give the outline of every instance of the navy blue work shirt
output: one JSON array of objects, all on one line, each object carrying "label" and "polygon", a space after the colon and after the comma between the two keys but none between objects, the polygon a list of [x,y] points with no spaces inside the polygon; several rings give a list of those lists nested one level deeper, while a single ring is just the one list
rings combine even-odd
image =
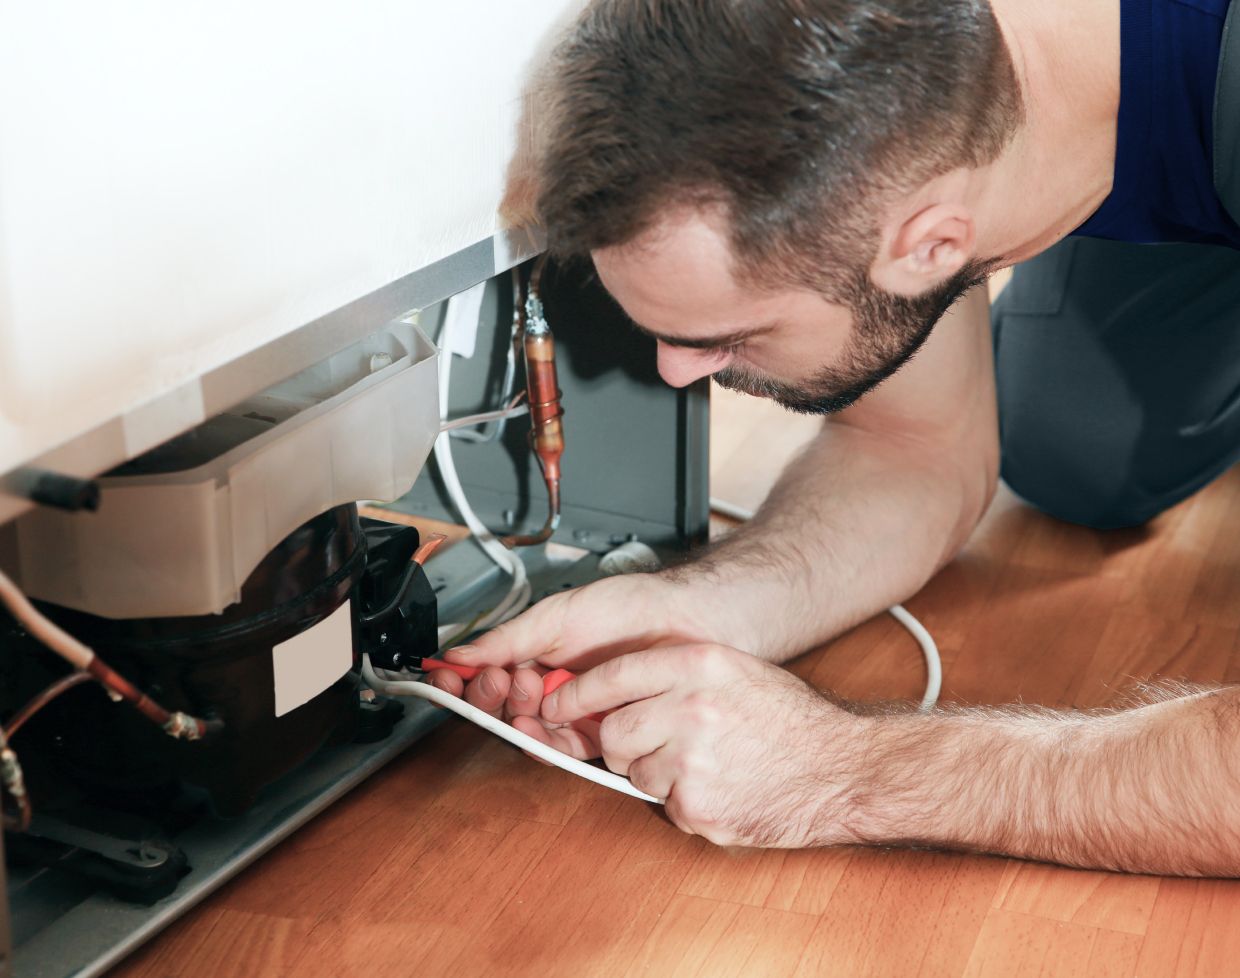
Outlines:
[{"label": "navy blue work shirt", "polygon": [[1229,217],[1215,191],[1212,176],[1213,102],[1222,31],[1230,0],[1121,0],[1121,84],[1113,190],[1096,212],[1072,234],[1130,242],[1189,242],[1219,244],[1240,248],[1240,227]]}]

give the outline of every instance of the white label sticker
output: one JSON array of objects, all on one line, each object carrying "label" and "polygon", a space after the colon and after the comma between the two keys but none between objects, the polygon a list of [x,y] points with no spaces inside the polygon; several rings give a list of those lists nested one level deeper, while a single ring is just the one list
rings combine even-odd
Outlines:
[{"label": "white label sticker", "polygon": [[273,649],[275,716],[281,716],[300,706],[328,688],[348,671],[352,664],[352,638],[350,602],[346,601],[338,610],[318,624]]}]

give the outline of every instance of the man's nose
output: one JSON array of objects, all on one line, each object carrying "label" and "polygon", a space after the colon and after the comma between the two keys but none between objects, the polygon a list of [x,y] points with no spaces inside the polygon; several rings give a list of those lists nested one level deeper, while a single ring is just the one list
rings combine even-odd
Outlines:
[{"label": "man's nose", "polygon": [[677,388],[684,387],[723,368],[728,358],[717,351],[677,347],[659,341],[657,348],[657,365],[659,373],[666,383]]}]

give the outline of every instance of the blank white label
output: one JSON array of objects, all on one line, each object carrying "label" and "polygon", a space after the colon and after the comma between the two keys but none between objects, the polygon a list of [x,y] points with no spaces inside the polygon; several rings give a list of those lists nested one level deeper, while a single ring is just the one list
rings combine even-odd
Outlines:
[{"label": "blank white label", "polygon": [[328,688],[348,671],[352,664],[352,638],[350,602],[346,601],[338,610],[318,624],[273,649],[275,716],[281,716],[300,706]]}]

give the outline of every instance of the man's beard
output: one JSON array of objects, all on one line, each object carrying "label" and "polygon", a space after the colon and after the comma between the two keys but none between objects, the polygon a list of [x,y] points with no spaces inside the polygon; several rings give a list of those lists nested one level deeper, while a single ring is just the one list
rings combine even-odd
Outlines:
[{"label": "man's beard", "polygon": [[943,314],[970,289],[984,282],[998,263],[994,261],[971,261],[952,277],[927,292],[914,297],[904,297],[882,291],[873,285],[866,270],[860,273],[843,298],[853,315],[853,331],[839,364],[823,368],[802,385],[784,383],[741,368],[727,367],[713,374],[714,381],[724,388],[774,400],[788,410],[805,414],[830,414],[846,409],[908,362],[924,343]]}]

